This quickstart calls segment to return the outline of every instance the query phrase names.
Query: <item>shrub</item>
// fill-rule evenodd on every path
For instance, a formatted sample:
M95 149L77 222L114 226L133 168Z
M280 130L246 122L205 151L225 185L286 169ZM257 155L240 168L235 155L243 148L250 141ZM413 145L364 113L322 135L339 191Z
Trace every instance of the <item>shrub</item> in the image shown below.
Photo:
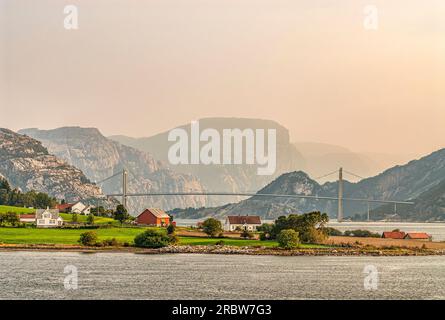
M107 239L102 241L102 242L104 246L119 246L119 241L118 243L117 239L113 238L111 239Z
M97 233L93 231L89 231L81 234L78 242L83 245L86 246L93 246L96 244L98 237L97 238Z
M281 247L287 249L293 249L298 247L300 243L299 236L297 232L292 229L286 229L284 230L283 230L278 234L277 239L280 248Z
M270 234L265 232L261 232L259 236L259 239L262 241L270 240Z
M331 227L327 227L326 226L325 231L328 236L341 236L344 234L339 230Z
M87 217L87 224L91 225L95 224L94 223L95 218L93 214L89 214Z
M370 231L366 230L362 230L358 229L359 230L348 230L344 232L345 237L346 236L357 237L368 237L379 238L381 237L379 233L374 233Z
M172 243L174 243L174 241L176 237L166 235L166 234L153 230L146 230L146 231L136 236L134 240L135 246L139 247L150 248L159 248L167 246Z
M214 245L221 246L225 245L225 241L224 240L220 240L214 243L216 244Z
M170 240L170 244L177 244L179 242L179 238L175 235L173 234L172 234L168 235L168 236Z
M245 239L250 238L248 239L252 239L254 236L254 234L253 233L248 231L249 230L243 230L242 234L241 232L241 237Z

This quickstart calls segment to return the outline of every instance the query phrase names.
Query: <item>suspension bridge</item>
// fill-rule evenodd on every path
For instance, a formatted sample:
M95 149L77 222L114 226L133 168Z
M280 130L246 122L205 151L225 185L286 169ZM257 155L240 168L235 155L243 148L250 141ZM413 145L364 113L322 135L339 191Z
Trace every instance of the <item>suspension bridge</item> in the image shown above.
M118 193L106 194L107 197L121 197L122 199L121 203L127 208L127 199L130 197L147 197L170 196L224 196L269 197L295 199L329 200L338 202L337 217L338 222L343 222L343 201L367 203L367 219L370 220L370 204L376 203L383 204L390 204L394 205L394 213L397 213L397 204L411 205L415 202L408 201L386 200L382 199L360 198L354 198L344 197L343 186L343 173L362 179L364 178L346 170L340 169L315 178L312 180L319 180L325 178L334 174L338 174L337 186L337 197L329 196L308 195L300 194L275 194L267 193L245 192L162 192L140 193L128 193L128 170L124 169L96 183L98 185L99 185L116 177L121 176L122 188L122 193ZM130 171L133 177L133 178L130 182L138 178Z

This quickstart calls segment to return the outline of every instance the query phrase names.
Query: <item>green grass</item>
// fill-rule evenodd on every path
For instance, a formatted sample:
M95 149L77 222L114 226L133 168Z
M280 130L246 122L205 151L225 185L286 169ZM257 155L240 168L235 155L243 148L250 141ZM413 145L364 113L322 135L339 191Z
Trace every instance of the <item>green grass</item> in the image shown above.
M92 230L80 229L53 229L21 228L0 228L0 242L8 244L78 244L78 240L81 233ZM125 242L132 243L136 235L143 232L146 229L140 228L104 228L102 229L95 229L100 240L115 238L121 242Z
M16 228L0 228L0 243L11 244L77 244L81 233L93 230L90 229L60 229ZM179 245L213 245L217 242L223 240L225 245L234 246L254 246L277 247L277 241L267 241L251 240L228 238L211 238L189 237L179 237ZM99 241L114 238L122 243L127 242L132 244L135 236L143 232L149 228L124 228L115 227L111 228L93 229L98 235ZM329 247L324 245L301 244L300 248L309 248L316 249ZM160 230L165 233L165 229L159 228L150 228Z
M180 245L213 245L217 242L222 240L224 243L224 245L235 246L265 246L270 247L277 246L277 241L267 241L251 240L228 238L212 238L190 237L179 237L180 241L179 242Z
M121 224L119 222L111 218L103 217L99 217L95 216L94 220L94 224L105 224L112 223L113 225L117 224ZM72 220L73 215L69 213L60 213L60 215L64 220L66 222L71 222ZM86 223L87 221L87 216L78 214L77 217L77 221L80 223Z
M31 214L35 213L35 209L32 209L21 207L8 206L0 205L0 213L15 212L13 213L24 214Z

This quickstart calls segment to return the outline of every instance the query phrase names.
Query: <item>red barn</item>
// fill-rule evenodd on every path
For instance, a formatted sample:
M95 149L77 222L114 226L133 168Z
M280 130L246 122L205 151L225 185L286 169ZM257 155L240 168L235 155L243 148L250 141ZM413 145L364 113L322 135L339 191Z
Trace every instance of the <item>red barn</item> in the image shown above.
M140 225L166 226L170 225L170 216L164 211L160 209L154 208L150 208L146 209L140 214L136 217L136 223Z
M391 232L383 232L382 238L397 239L404 239L406 235L406 233L405 232L397 231L393 231Z
M426 233L407 233L405 237L405 239L417 240L430 241L432 240L432 236Z

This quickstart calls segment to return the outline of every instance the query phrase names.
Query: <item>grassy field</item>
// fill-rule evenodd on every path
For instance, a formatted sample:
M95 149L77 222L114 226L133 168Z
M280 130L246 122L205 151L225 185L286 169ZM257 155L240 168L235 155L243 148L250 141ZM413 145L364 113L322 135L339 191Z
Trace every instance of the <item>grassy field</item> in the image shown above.
M0 213L15 212L13 213L24 214L31 214L35 213L35 209L31 209L22 207L17 207L0 205Z
M11 244L78 244L78 240L81 233L91 230L82 229L80 230L72 229L46 229L24 228L0 228L0 243ZM213 245L218 241L223 240L225 245L236 246L260 246L273 247L277 246L277 241L271 241L247 240L242 239L226 238L222 239L216 238L184 237L179 237L179 245ZM121 243L126 242L132 244L136 235L143 232L147 228L118 228L114 227L112 228L95 229L100 240L115 238ZM301 248L322 248L327 246L319 245L301 244ZM164 231L165 229L160 229Z
M116 224L120 224L119 222L111 218L103 217L99 217L95 216L94 220L94 224L108 224L110 223L114 225ZM72 220L73 215L71 214L64 213L60 213L60 215L64 220L66 222L71 222ZM78 213L77 218L78 222L81 223L86 223L87 221L87 216L85 215L79 215Z
M71 229L46 229L24 228L0 228L0 242L8 244L78 244L78 240L81 233L92 230L79 229L81 230ZM125 242L132 243L136 235L144 231L144 229L138 228L106 228L102 229L96 229L99 239L100 240L115 238L121 242Z

